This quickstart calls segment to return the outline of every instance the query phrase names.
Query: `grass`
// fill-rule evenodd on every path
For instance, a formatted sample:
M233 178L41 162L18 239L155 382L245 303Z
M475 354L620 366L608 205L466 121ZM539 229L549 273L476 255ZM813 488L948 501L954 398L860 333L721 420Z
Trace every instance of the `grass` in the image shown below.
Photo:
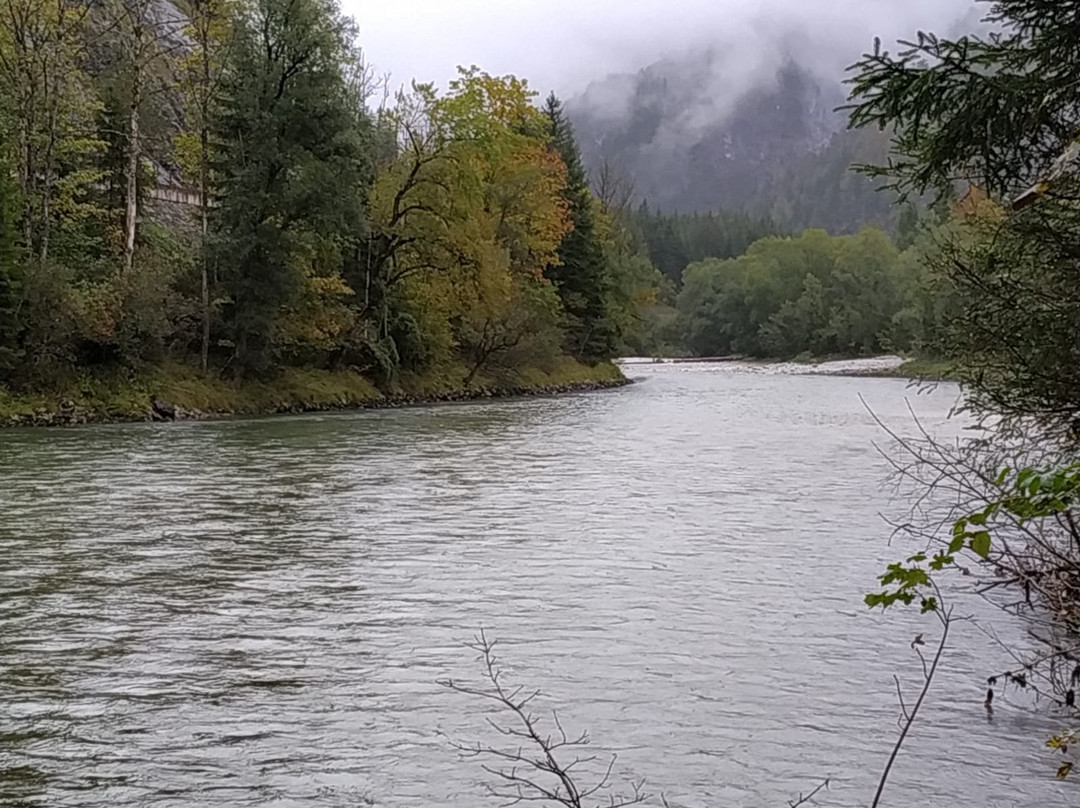
M905 378L922 381L955 381L956 377L951 363L946 360L934 358L910 358L896 368L883 372L879 375L900 378Z
M625 378L622 373L614 364L606 363L590 366L564 356L554 360L544 368L534 367L484 371L476 375L469 388L474 390L497 389L505 390L549 388L597 382L614 382ZM430 397L463 390L468 371L464 364L450 363L421 374L403 374L394 391L418 398Z
M370 381L354 373L296 369L286 369L271 381L258 381L237 385L213 378L208 379L194 372L178 373L173 369L166 376L157 397L184 409L213 413L255 414L284 411L355 407L381 398L382 394Z
M352 408L376 404L386 398L435 399L444 394L462 392L466 369L456 364L435 368L426 373L403 376L396 384L383 391L363 376L347 371L337 372L309 369L287 369L271 380L248 382L238 385L216 378L205 377L188 365L171 364L139 372L114 370L83 374L28 393L13 393L0 386L0 425L24 423L66 423L90 421L139 421L149 419L153 401L162 401L184 410L214 415L233 414L256 414ZM563 356L544 369L528 368L476 376L470 390L528 390L623 379L621 371L610 363L590 367Z
M907 359L900 365L895 368L868 371L865 375L878 377L903 378L921 381L956 381L951 362L943 359L930 357L913 357ZM789 360L793 363L814 365L832 361L868 358L848 355L834 355L818 356L807 353L803 353Z
M129 374L103 371L97 374L86 374L62 381L55 381L37 390L27 393L10 393L0 386L0 422L22 418L27 419L58 413L80 412L95 420L141 420L146 414L158 383L152 378L134 377Z
M515 372L516 386L532 387L556 386L594 382L614 382L624 378L622 373L615 365L607 363L591 366L580 363L569 357L560 357L548 369L525 368Z

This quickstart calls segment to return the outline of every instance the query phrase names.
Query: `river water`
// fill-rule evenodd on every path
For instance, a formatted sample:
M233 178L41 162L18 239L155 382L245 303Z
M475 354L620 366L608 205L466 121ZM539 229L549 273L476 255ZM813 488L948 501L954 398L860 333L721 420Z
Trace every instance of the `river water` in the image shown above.
M958 393L950 384L920 396L899 380L785 375L703 365L630 368L640 383L618 391L566 397L374 412L162 425L96 426L59 431L13 430L0 435L0 806L360 806L473 808L491 804L478 761L460 759L451 742L490 738L484 704L435 684L443 676L479 682L474 654L462 645L480 626L499 641L510 680L544 689L537 711L556 706L567 729L589 729L595 755L618 754L614 777L640 776L675 807L780 806L829 776L820 805L865 806L896 734L895 672L911 692L920 680L909 642L917 630L935 636L932 622L907 613L871 615L860 602L882 567L909 548L888 545L883 515L903 512L884 485L888 467L872 445L884 437L861 400L898 431L913 431L909 403L931 431L956 432L946 416ZM1040 743L1061 721L1002 698L991 721L981 706L986 677L1008 661L982 633L962 624L921 720L897 765L886 805L1075 805L1075 785L1053 782L1054 761ZM990 620L982 603L962 601L963 609ZM994 617L1004 634L1021 630Z

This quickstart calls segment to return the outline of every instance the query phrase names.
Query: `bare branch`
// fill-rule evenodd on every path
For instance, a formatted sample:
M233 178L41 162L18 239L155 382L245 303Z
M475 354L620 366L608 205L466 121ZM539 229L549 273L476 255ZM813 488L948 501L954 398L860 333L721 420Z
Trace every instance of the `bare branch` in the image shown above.
M451 680L440 681L441 685L451 690L495 702L511 723L505 725L489 718L490 725L502 736L519 740L525 744L507 748L500 748L477 742L452 744L466 757L486 758L495 761L494 765L482 764L482 769L494 778L494 783L488 785L488 792L506 805L534 802L573 808L624 808L645 802L644 781L625 783L623 791L613 791L611 786L616 756L610 758L602 775L589 785L579 782L572 770L597 760L592 756L584 757L574 753L590 745L588 734L568 735L557 715L552 713L555 735L542 731L539 717L526 708L540 696L540 691L506 686L503 681L503 671L495 652L496 643L482 631L469 646L478 652L487 681L481 686L471 686ZM569 759L558 754L565 751L575 756Z
M826 779L811 791L805 795L800 794L798 798L788 803L789 808L797 808L811 802L820 791L829 789L830 780Z

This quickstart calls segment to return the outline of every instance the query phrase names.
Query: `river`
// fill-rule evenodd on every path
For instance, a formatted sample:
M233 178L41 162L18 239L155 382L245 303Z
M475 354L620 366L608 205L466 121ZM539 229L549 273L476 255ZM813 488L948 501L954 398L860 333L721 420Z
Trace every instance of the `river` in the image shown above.
M112 425L0 433L0 805L68 806L358 806L474 808L488 804L478 761L460 760L450 742L486 737L483 704L435 684L442 676L477 682L479 667L464 643L480 626L498 640L511 680L544 689L539 711L556 706L567 728L590 730L596 755L618 754L615 776L640 776L675 807L780 806L829 776L820 805L866 806L896 734L895 672L911 693L920 679L909 641L933 623L910 613L871 614L860 602L884 564L909 548L889 545L882 515L903 513L886 486L888 467L872 444L884 438L861 399L894 429L912 431L909 402L929 429L947 435L959 428L946 417L958 393L950 384L919 396L901 380L786 375L720 366L630 367L640 382L617 392L388 411L160 425ZM1054 760L1041 743L1060 721L1029 710L1023 699L1000 698L992 721L981 707L986 675L1008 664L1002 652L972 626L960 625L923 717L898 761L886 805L1068 806L1075 786L1053 781ZM993 618L979 601L958 604L976 617ZM1005 634L1021 629L993 617Z

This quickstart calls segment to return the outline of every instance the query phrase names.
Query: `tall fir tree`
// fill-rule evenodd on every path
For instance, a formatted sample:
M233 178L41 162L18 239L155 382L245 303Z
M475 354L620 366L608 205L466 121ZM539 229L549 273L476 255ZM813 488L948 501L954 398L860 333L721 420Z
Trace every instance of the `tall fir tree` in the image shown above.
M567 316L567 349L573 356L589 360L607 359L615 353L619 335L609 311L610 281L605 252L597 232L594 202L570 122L566 119L561 102L553 93L547 99L544 110L549 122L552 145L566 166L568 181L563 195L569 207L573 228L563 239L558 252L560 263L547 267L544 275L555 284Z

